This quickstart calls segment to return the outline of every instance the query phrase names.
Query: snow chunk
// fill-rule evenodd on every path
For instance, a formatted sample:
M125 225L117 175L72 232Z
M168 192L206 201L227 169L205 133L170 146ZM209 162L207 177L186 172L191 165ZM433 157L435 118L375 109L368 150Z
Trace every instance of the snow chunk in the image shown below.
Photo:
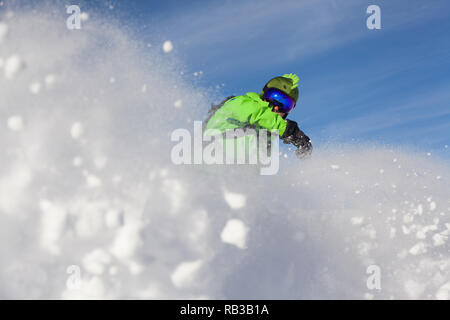
M72 160L72 164L76 167L78 167L82 165L83 161L81 157L80 156L77 156Z
M0 43L2 43L6 36L8 32L8 26L4 23L0 22Z
M444 235L438 233L434 235L433 234L433 238L432 236L434 246L440 246L444 244L447 240L448 237Z
M20 131L24 128L22 116L16 115L8 118L7 124L9 129L13 131Z
M351 223L354 225L359 225L363 223L364 219L365 218L361 216L359 217L352 217L351 219Z
M103 274L105 269L105 265L109 264L111 261L111 256L104 250L99 248L92 251L86 255L85 256L82 261L84 268L90 273L95 275L99 275Z
M225 192L224 195L224 197L228 205L229 205L231 209L239 209L245 207L246 203L246 196L242 194L235 193L229 192Z
M174 271L171 276L171 280L174 286L178 288L182 288L187 287L193 284L197 273L203 264L203 260L195 260L197 261L185 262L178 265Z
M39 205L42 212L41 220L41 224L40 241L42 247L47 250L52 254L56 255L60 253L60 249L59 244L61 238L65 227L66 219L67 214L64 208L58 206L49 201L44 199L45 200L41 200Z
M80 285L80 289L71 289L67 288L62 294L62 299L70 300L81 299L111 299L112 297L108 294L102 279L96 276L89 279L83 279Z
M55 82L56 82L56 78L55 75L51 74L49 74L45 77L44 81L47 88L50 89L53 87Z
M180 99L176 100L174 104L175 108L181 108L182 106L182 101L183 100Z
M416 210L416 211L418 215L422 215L423 213L423 208L422 204L419 204Z
M81 123L79 122L74 122L72 126L70 132L73 139L79 139L83 133L83 127Z
M163 50L165 53L169 53L170 52L173 50L173 45L171 41L170 40L163 42Z
M120 228L116 234L112 247L110 248L110 252L117 258L125 262L129 262L132 257L139 246L141 245L142 241L140 236L140 232L143 227L143 225L140 221L135 218L129 218L129 220Z
M102 169L104 168L106 164L108 159L104 156L103 155L99 155L94 158L94 164L98 169Z
M101 186L102 184L102 183L101 179L96 176L91 174L87 174L86 177L86 182L88 187L91 188L96 188Z
M27 193L27 188L28 188L33 177L30 168L27 164L16 164L10 168L5 176L0 177L0 212L4 212L7 214L15 214L18 209L24 201L23 195Z
M38 82L34 82L30 84L29 89L32 94L38 94L40 92L41 88L41 84Z
M415 245L409 250L409 253L413 255L417 255L425 253L427 251L424 243L422 242L420 242Z
M450 282L447 282L447 283L440 287L436 294L436 299L441 300L450 300Z
M238 219L229 219L221 233L221 240L225 243L231 244L241 249L245 249L246 247L247 236L249 229L244 223L244 222Z
M335 164L331 164L333 165L330 165L331 169L336 170L340 169L340 166Z
M5 78L9 80L13 78L20 70L23 66L23 64L20 58L16 55L12 55L6 60L5 65L4 72Z
M120 222L121 217L120 212L112 209L108 211L105 216L105 223L108 228L115 228L119 226L121 221Z
M370 293L365 293L364 295L364 299L369 300L370 300L374 299L374 295Z
M419 299L419 298L424 291L425 287L424 285L417 282L413 280L407 280L404 284L404 289L411 299Z
M87 21L89 18L89 14L86 12L82 12L80 15L80 19L83 21Z
M434 211L436 208L437 207L435 202L431 202L430 205L430 211Z

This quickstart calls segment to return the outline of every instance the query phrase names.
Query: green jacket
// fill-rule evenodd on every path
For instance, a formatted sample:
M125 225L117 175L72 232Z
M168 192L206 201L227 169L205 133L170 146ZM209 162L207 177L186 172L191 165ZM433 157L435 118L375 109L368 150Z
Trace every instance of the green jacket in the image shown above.
M246 135L233 138L231 142L230 139L223 139L221 143L226 151L228 145L236 150L245 150L245 157L248 158L252 154L257 154L258 137L250 131L246 131L246 129L254 129L258 135L259 130L264 129L268 130L268 139L270 139L271 131L278 130L278 135L282 136L288 123L278 114L272 111L271 107L269 107L269 103L262 100L259 94L253 92L249 92L241 96L234 97L228 100L219 108L215 112L207 122L205 127L204 136L217 136L218 133L223 134L230 130L242 128ZM267 148L270 149L270 141L268 141Z
M257 132L259 129L278 130L279 135L282 136L286 128L287 123L280 115L276 113L269 107L269 103L262 100L259 94L252 92L247 93L247 94L229 99L225 104L216 111L206 124L205 133L207 135L209 129L215 129L223 133L230 129L243 128L248 126L253 127Z

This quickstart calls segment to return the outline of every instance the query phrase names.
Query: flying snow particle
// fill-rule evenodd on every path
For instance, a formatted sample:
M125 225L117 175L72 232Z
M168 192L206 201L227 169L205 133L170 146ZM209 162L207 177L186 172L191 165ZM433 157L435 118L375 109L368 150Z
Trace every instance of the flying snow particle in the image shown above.
M114 184L118 184L122 181L122 177L119 175L114 175L112 179L112 180Z
M436 208L436 203L435 202L431 202L430 205L430 211L434 211Z
M78 167L82 165L83 161L81 157L78 156L76 157L72 160L72 164L76 167Z
M440 287L436 294L436 299L441 300L450 300L450 282L447 282L447 283Z
M121 222L121 215L119 211L117 210L112 209L108 211L105 216L105 223L108 228L112 229L120 226Z
M413 255L417 255L425 253L427 251L424 243L422 242L420 242L415 245L409 250L409 253Z
M42 247L47 250L52 254L60 254L60 238L63 236L66 222L66 218L67 214L64 208L60 206L54 204L50 201L44 199L40 201L39 205L42 212L41 220L40 241Z
M419 204L416 210L416 211L418 215L422 215L423 213L423 208L422 204Z
M433 238L432 236L434 246L439 246L444 245L448 237L445 236L441 234L437 233L438 234L433 235Z
M107 158L105 156L101 156L101 155L94 158L94 165L99 169L103 169L105 166L107 162Z
M144 269L144 267L140 264L134 261L130 261L129 264L129 272L133 275L137 275L141 273Z
M23 128L23 120L21 116L16 115L8 118L7 125L8 123L8 128L13 131L21 131Z
M351 223L354 225L359 225L363 223L364 219L364 217L360 216L358 217L352 217L351 219Z
M180 99L176 100L174 104L175 108L181 108L182 106L182 101L183 100Z
M116 275L118 273L118 269L117 266L113 266L109 268L109 274L112 275Z
M143 227L144 227L143 222L138 219L133 218L129 218L124 220L124 224L117 230L112 246L109 250L115 257L119 259L123 262L130 263L131 260L137 249L142 243L140 232Z
M41 88L41 84L38 82L34 82L30 84L29 89L32 94L38 94L40 92Z
M0 43L2 43L6 36L8 32L8 27L5 23L1 23L0 21Z
M368 300L372 300L374 297L374 295L370 293L365 293L364 295L364 299Z
M170 52L173 50L173 45L171 41L170 40L163 42L163 50L165 53L169 53Z
M238 219L231 219L227 221L227 222L224 228L221 233L221 240L225 243L231 244L241 249L245 249L246 247L247 236L249 229L244 223L244 222Z
M105 285L101 278L97 276L92 277L84 279L83 277L79 290L75 290L67 288L62 294L61 297L63 299L70 300L89 299L87 300L100 299L111 299L109 293L105 287Z
M411 299L418 299L423 292L425 288L425 286L424 285L413 280L407 280L404 284L404 289Z
M224 197L228 205L229 205L231 209L238 209L243 208L246 204L246 199L245 195L240 194L236 193L229 192L225 192L224 195Z
M329 166L332 168L330 169L337 170L341 167L339 165L333 164Z
M87 174L89 175L86 175L86 182L88 187L93 188L100 187L102 185L102 181L97 177L91 174Z
M195 260L197 261L185 262L179 264L174 271L171 276L171 280L175 287L180 288L187 287L194 283L195 278L198 271L203 264L203 260Z
M74 122L72 126L70 132L73 139L79 139L83 133L83 127L81 123L79 122Z
M103 274L106 266L105 265L109 264L111 261L111 257L109 253L108 253L104 250L100 248L97 248L92 251L84 256L83 261L82 259L83 266L87 272L88 272L95 275L99 275Z
M13 55L8 58L5 63L4 74L5 74L5 78L9 80L13 78L19 71L22 67L23 65L21 60L18 55Z
M52 74L50 74L46 76L44 80L45 84L48 89L52 88L56 80L56 77Z
M80 19L83 21L87 21L89 18L89 14L86 12L82 12L80 15Z

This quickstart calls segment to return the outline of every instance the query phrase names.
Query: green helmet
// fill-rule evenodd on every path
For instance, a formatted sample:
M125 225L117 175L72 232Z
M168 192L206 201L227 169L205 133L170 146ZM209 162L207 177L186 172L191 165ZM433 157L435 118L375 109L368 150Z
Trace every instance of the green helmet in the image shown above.
M274 88L279 90L285 93L297 102L299 94L298 87L299 77L294 74L285 74L285 75L273 78L266 84L261 93L261 97L265 92L268 88Z

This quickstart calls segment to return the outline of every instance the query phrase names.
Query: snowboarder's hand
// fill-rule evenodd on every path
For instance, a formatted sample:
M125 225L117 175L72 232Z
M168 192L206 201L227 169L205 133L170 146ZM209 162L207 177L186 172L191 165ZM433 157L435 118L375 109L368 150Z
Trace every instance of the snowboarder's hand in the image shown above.
M281 137L282 141L286 144L290 143L297 147L296 154L298 158L302 159L311 155L312 151L312 146L311 141L308 136L305 135L304 132L299 129L298 124L294 121L287 119L287 125L286 129L284 133Z

